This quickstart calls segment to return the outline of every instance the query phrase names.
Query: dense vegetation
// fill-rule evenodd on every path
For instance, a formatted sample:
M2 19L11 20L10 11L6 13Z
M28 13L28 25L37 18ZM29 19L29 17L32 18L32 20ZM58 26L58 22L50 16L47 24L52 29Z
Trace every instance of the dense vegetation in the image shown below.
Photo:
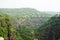
M40 40L44 39L45 40L46 39L47 40L48 35L47 34L49 33L47 31L44 31L44 30L47 30L50 31L50 28L54 28L52 29L55 33L54 34L56 34L59 27L57 27L60 24L60 21L59 21L60 19L59 18L60 16L56 17L57 15L53 16L53 14L48 14L48 12L40 12L34 9L29 9L29 8L22 8L22 9L0 9L0 35L1 37L4 37L5 40L34 40L34 38L38 38ZM51 18L47 16L51 16ZM51 12L51 13L54 13L54 12ZM57 37L59 37L57 36ZM50 12L49 13L50 13ZM52 16L53 16L53 17ZM57 29L56 28L57 28ZM50 37L50 36L49 36Z
M5 40L33 40L33 33L28 29L24 26L20 26L20 25L17 27L13 27L12 23L10 19L12 19L7 15L0 15L0 35L2 38L3 36Z
M3 14L5 15L0 15L0 36L4 37L5 40L9 39L8 40L10 39L14 39L13 38L14 33L13 35L14 30L14 26L13 28L9 17L10 16ZM11 38L9 38L9 37L10 37Z
M44 24L39 27L36 34L39 40L56 40L60 39L60 15L56 15L52 17L48 20L48 22ZM38 37L38 35L39 35L39 36Z

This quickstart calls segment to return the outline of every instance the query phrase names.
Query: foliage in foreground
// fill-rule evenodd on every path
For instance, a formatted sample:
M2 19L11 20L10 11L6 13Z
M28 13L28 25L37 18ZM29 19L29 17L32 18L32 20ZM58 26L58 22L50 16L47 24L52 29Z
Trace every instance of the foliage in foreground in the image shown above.
M21 26L19 25L18 27L14 27L12 23L12 21L10 17L8 15L4 14L5 15L0 15L0 35L2 38L3 36L5 40L10 40L8 39L13 40L33 40L33 35L31 31L30 30L28 31L25 26Z

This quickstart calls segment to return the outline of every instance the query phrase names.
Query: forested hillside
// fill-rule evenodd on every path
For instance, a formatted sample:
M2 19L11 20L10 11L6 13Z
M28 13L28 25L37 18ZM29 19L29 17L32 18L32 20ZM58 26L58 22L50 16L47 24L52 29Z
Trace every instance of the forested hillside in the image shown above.
M40 40L40 36L41 37L43 36L39 34L40 31L44 32L41 30L43 30L49 26L47 25L49 25L51 18L53 23L54 19L51 17L53 16L58 12L41 12L34 9L28 8L22 8L20 9L0 9L0 36L4 38L6 40L34 40L34 38L38 38ZM56 13L54 14L51 13ZM57 21L56 22L60 19L57 20L56 18ZM52 26L52 23L51 24ZM58 22L58 24L59 24L59 23Z
M58 15L55 15L48 20L47 22L40 26L37 30L36 35L39 40L56 40L60 39L60 15L56 14Z
M29 25L29 24L33 25L31 24L35 25L39 25L44 22L48 20L49 18L50 17L54 15L55 14L50 14L50 13L50 12L42 12L36 10L31 8L23 8L19 9L0 9L0 13L1 11L2 13L10 15L12 18L14 22L14 20L17 21L18 19L19 24ZM54 13L56 12L51 12L51 13Z

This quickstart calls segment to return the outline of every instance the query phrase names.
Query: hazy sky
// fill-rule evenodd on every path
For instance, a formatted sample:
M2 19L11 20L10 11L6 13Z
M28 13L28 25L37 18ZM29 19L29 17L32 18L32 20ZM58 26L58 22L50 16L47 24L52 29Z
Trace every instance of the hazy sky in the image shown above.
M34 8L40 11L60 11L60 0L0 0L0 8Z

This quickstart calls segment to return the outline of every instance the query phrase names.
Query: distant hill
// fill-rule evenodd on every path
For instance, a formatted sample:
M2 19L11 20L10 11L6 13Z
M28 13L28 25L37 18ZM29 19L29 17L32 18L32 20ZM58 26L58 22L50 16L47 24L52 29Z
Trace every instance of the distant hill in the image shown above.
M13 21L16 21L14 22L15 24L17 20L18 24L27 25L31 25L29 24L34 25L32 24L36 25L39 25L47 21L50 17L54 15L55 14L49 14L52 13L56 13L54 12L41 12L35 9L29 8L22 8L18 9L18 8L13 9L9 9L5 8L6 9L1 8L3 9L0 9L0 13L2 13L10 15L12 17Z

